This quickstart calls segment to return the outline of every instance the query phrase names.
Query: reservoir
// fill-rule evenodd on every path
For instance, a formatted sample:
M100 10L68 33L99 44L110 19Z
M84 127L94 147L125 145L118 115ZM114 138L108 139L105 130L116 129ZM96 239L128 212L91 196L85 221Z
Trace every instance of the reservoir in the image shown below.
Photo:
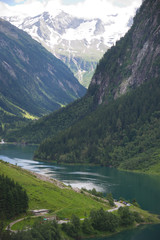
M22 167L23 168L52 177L61 181L68 185L81 188L82 187L89 189L96 188L96 190L101 191L105 194L111 192L116 200L122 197L131 201L135 198L142 208L149 211L160 215L160 176L147 175L120 171L112 168L92 166L85 166L57 165L45 162L33 161L33 154L36 146L8 145L6 144L0 144L0 159ZM150 240L151 238L155 240L160 240L160 225L145 225L132 230L126 231L111 237L95 239L91 239L94 240Z

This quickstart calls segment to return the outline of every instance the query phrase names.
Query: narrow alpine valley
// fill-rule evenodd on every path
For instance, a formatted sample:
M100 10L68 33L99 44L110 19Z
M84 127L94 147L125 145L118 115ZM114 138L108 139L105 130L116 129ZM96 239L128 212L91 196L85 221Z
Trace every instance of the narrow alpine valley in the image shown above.
M94 18L89 14L88 19L84 10L89 6L90 0L77 0L73 3L62 1L26 1L19 3L13 0L12 3L0 2L1 13L0 18L0 150L0 240L17 239L74 240L83 239L102 240L106 239L119 240L160 239L160 196L159 192L160 182L160 50L160 0L149 0L128 2L122 1L118 3L96 0L102 16L95 12ZM77 9L83 9L83 17L78 14ZM31 13L27 12L28 6L32 7ZM103 11L104 6L109 8L108 12ZM74 8L76 16L70 12ZM55 9L50 8L55 4Z

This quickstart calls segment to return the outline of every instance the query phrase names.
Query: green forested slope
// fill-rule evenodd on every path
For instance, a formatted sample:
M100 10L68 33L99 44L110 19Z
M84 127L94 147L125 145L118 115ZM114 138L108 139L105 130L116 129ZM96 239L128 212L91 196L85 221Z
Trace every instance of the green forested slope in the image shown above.
M88 163L127 168L128 169L148 169L150 165L158 163L159 159L159 130L160 90L160 37L159 26L160 24L159 11L160 4L158 0L151 1L145 0L136 15L133 25L127 34L108 51L100 61L91 82L88 92L93 98L93 105L101 104L96 110L70 128L55 137L45 140L40 146L38 151L35 155L35 158L50 160L52 161L72 163Z
M6 131L15 130L23 125L25 126L26 119L32 119L32 120L56 110L63 106L84 95L86 91L84 87L80 85L77 79L73 75L73 74L65 64L55 57L44 48L39 43L34 40L26 33L12 25L8 22L0 19L0 137L5 137ZM11 137L9 141L15 141L15 138Z
M72 103L65 107L58 110L47 116L45 116L36 121L32 121L28 124L25 122L22 127L18 121L17 121L13 124L9 125L10 129L4 128L1 132L2 135L5 140L5 141L14 142L38 143L42 142L45 138L49 137L54 136L60 132L61 131L69 127L75 123L80 119L81 119L93 110L92 103L92 97L87 95L83 98Z
M32 121L24 117L24 118L21 117L11 113L4 110L0 107L0 138L4 138L6 131L9 134L12 128L13 129L16 131L16 129L18 129L25 126L29 124L29 122L33 122ZM12 141L14 141L17 139L10 137L11 142ZM13 109L12 110L13 112Z
M83 163L100 164L109 166L122 167L128 169L147 169L153 164L158 163L159 157L159 122L160 100L160 63L159 59L160 49L160 37L159 26L160 22L159 13L159 0L152 1L146 0L136 15L133 26L123 39L119 41L107 52L99 63L86 96L62 110L50 115L19 131L6 135L8 138L13 135L22 140L26 139L37 142L47 137L40 146L38 152L35 153L35 158L52 161L70 163Z
M0 86L1 84L0 93L0 107L5 111L19 116L26 117L26 112L30 114L30 115L41 116L59 108L84 95L85 91L85 88L81 86L68 67L44 48L39 43L34 40L26 33L12 25L8 22L0 19Z
M158 0L152 1L146 0L143 3L136 16L132 27L127 34L110 49L99 62L88 91L88 95L93 96L93 105L96 106L102 102L107 104L101 104L98 108L76 124L55 137L47 139L41 144L38 151L35 155L35 158L50 160L52 161L72 163L88 163L119 167L127 169L148 169L151 165L159 163L159 149L160 143L159 139L160 95L160 60L159 56L160 52L160 34L159 30L160 20L158 11L160 4Z
M153 164L158 163L159 159L160 135L160 80L158 77L157 79L153 79L135 90L119 98L111 104L99 107L97 110L70 128L53 138L50 138L44 141L40 146L38 151L35 155L35 158L46 160L69 163L84 163L99 164L109 166L121 167L129 169L143 169L148 167Z

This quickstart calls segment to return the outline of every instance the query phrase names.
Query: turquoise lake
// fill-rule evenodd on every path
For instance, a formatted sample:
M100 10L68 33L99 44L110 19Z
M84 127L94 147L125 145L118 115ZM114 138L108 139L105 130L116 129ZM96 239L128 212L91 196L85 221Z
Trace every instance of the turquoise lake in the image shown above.
M142 208L148 210L153 213L156 213L160 215L160 176L153 176L141 174L125 172L116 170L112 168L92 166L75 166L57 165L49 163L43 162L33 161L33 153L36 147L34 146L10 145L4 144L0 144L0 159L22 167L23 168L40 173L59 180L73 187L84 187L88 189L96 188L99 191L101 191L105 194L111 191L115 199L119 199L121 196L127 200L131 200L136 199ZM91 239L94 240L149 240L151 239L156 240L160 240L160 225L148 225L146 226L141 226L135 229L123 232L114 236L105 238Z

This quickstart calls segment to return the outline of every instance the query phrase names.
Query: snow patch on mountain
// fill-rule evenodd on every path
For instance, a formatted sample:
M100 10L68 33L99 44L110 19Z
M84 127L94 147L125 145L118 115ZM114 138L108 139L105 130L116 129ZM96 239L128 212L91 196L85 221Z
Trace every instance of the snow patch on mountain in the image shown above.
M28 17L24 18L18 16L8 17L3 17L19 28L29 33L32 37L38 39L36 40L42 39L48 43L48 45L54 49L54 45L60 43L62 39L67 41L82 40L86 40L88 46L96 39L102 42L106 45L106 48L112 45L124 35L129 28L131 24L128 23L131 21L131 16L128 16L126 12L122 18L121 14L109 15L105 16L107 20L105 22L98 18L92 19L85 19L75 17L69 14L59 10L58 14L52 15L49 12L45 12L37 16L33 17Z
M121 38L127 32L131 25L134 13L133 12L132 17L129 13L121 11L120 13L116 12L113 14L106 14L105 18L102 19L98 18L87 18L77 17L61 10L55 10L55 13L48 12L44 12L36 16L28 17L19 16L3 17L3 18L19 28L25 31L31 35L35 40L39 41L42 45L67 64L78 78L81 83L83 83L83 77L86 76L91 79L91 73L93 73L95 68L96 64L103 55L108 48L115 44L115 42ZM88 83L84 86L88 86L89 82ZM87 71L89 75L86 74Z

